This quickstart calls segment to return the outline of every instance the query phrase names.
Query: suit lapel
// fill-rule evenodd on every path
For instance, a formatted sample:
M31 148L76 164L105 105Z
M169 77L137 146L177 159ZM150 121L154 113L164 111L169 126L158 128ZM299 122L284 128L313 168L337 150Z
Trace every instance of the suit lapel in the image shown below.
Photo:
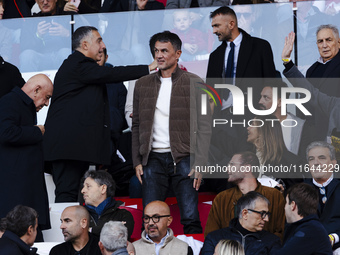
M251 56L252 52L252 46L251 39L250 35L245 32L244 30L240 29L239 29L242 33L243 36L238 56L236 73L236 77L244 77L245 72L247 68L248 62Z

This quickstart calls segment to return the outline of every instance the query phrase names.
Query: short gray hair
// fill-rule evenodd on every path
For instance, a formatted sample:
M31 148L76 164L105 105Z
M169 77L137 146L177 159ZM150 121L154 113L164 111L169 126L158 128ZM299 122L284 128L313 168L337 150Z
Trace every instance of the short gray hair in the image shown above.
M308 155L310 150L315 148L316 147L321 147L329 149L330 159L332 160L336 160L336 156L335 149L332 145L326 142L322 141L315 141L308 145L308 146L306 150L307 163L308 161Z
M84 39L85 38L87 37L92 38L93 34L92 32L94 31L98 31L97 28L90 26L84 26L80 27L73 33L72 38L72 50L75 50L81 47L81 44Z
M317 36L320 31L324 29L328 29L332 30L333 33L336 38L339 38L339 31L337 27L333 25L329 24L325 24L327 25L321 25L317 28L316 35Z
M122 222L114 221L110 221L106 223L105 223L101 231L100 236L100 241L108 252L113 252L121 248L127 247L127 242L128 234L127 229Z
M266 197L259 193L254 191L250 191L242 197L237 201L237 214L239 219L243 218L242 217L242 213L243 209L255 209L256 203L257 200L261 200L265 201L268 205L269 207L270 203L270 202Z

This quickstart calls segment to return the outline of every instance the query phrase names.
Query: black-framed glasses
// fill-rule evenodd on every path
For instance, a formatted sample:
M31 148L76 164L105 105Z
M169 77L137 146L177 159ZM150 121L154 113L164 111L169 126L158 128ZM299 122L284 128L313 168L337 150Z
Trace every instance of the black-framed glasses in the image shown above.
M265 219L266 216L268 216L268 219L271 215L271 213L270 212L262 211L258 211L251 209L246 209L249 211L254 212L260 214L262 219Z
M327 202L326 191L324 186L323 186L319 188L321 196L322 195L323 196L322 199L323 204L325 204Z
M149 223L151 218L154 223L158 223L160 220L160 218L165 217L169 217L172 215L154 215L150 217L150 216L145 215L145 216L142 217L144 223Z

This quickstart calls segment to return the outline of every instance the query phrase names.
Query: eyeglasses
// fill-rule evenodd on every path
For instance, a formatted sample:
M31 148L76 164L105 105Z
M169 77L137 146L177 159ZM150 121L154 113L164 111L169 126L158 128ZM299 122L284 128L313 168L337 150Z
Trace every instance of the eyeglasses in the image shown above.
M169 217L172 215L156 215L150 216L152 217L145 215L147 216L143 216L142 218L144 223L149 223L151 218L154 223L158 223L160 220L160 218L165 217Z
M249 211L254 212L260 214L262 219L265 219L266 216L268 216L268 219L271 215L271 213L270 212L262 211L258 211L251 209L246 209Z
M323 186L319 188L321 196L322 195L323 196L322 199L323 204L325 204L327 201L326 193L325 186L324 188Z

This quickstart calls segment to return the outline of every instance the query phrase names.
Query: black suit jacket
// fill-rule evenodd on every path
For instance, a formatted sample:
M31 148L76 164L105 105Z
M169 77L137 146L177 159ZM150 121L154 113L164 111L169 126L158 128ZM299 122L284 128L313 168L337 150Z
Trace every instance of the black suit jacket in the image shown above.
M251 36L243 30L239 28L243 35L238 57L236 72L236 78L253 78L272 77L276 77L275 64L274 66L273 55L272 50L270 44L265 40ZM225 47L222 43L215 51L210 54L207 73L207 78L222 78L224 65L225 51ZM244 91L246 91L245 84L240 83L241 87L240 88ZM235 85L239 86L238 84Z
M276 77L276 72L274 63L272 50L270 44L265 40L251 36L243 30L239 28L243 35L238 57L236 72L236 84L243 92L247 92L247 87L253 86L253 101L255 106L259 102L260 96L263 86L263 84L258 81L253 79L250 86L248 78ZM246 143L247 134L247 130L239 125L230 128L230 124L227 125L218 125L213 132L212 143L214 143L216 137L218 142L214 145L222 150L225 155L231 156L238 151L236 147L245 150L250 149L249 144ZM207 73L207 78L223 78L219 83L223 84L225 81L223 77L223 72L226 46L223 42L217 49L210 54ZM220 113L219 106L214 112L214 116L219 119L225 119L224 113ZM242 122L245 116L239 116L233 115L232 117L235 122ZM225 141L227 138L229 142L222 147L219 145L219 141ZM216 129L221 129L225 139L221 139L221 136ZM252 117L246 110L246 120ZM217 80L212 83L208 80L206 81L212 85L217 82ZM218 92L221 96L221 91L219 88ZM245 104L248 102L245 98Z
M327 201L321 214L321 205L319 204L317 212L321 222L325 228L328 234L336 233L340 238L340 213L339 209L340 199L340 181L337 179L333 179L327 187ZM304 181L314 187L317 187L313 183L311 179ZM340 248L340 243L336 243L333 247L333 249ZM319 188L317 192L319 193Z
M315 70L320 63L316 61L307 71L306 76L313 86L318 89L323 93L330 96L340 97L340 84L339 80L340 76L340 53L338 53L328 64L327 68L321 77L315 78L311 78L316 76L315 74ZM308 102L306 106L313 116L307 118L312 123L314 120L316 131L316 140L324 140L326 137L328 129L328 117L318 108L313 108ZM307 117L299 114L303 119Z
M94 60L86 57L77 50L63 62L55 77L53 94L45 125L44 146L45 160L49 161L66 159L77 160L102 164L110 164L110 122L108 101L106 87L105 83L114 83L136 79L149 73L148 65L119 67L113 67L99 66Z

